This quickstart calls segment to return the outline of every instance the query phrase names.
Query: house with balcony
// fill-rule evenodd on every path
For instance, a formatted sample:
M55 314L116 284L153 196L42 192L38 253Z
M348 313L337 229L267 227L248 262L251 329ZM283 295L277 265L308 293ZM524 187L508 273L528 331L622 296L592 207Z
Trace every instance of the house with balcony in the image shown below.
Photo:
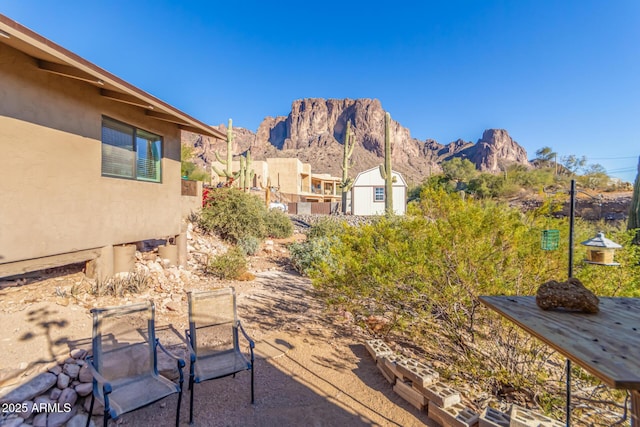
M272 187L278 188L278 195L282 202L338 202L342 198L339 186L341 179L324 173L320 174L312 173L310 164L301 162L298 158L268 158L263 161L253 160L251 168L255 172L251 187L266 187L269 179ZM233 160L231 169L236 172L240 166L239 160ZM225 168L220 162L213 162L212 166L220 170ZM215 176L214 181L219 182L227 179L222 176Z

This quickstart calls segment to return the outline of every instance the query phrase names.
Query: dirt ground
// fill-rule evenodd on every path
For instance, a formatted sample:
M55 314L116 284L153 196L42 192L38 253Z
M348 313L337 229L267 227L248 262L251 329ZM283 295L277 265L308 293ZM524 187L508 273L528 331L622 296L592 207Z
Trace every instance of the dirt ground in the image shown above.
M194 414L196 426L344 426L367 425L400 426L428 425L427 413L418 411L393 392L391 387L378 370L364 346L368 334L342 316L329 312L315 293L309 281L287 268L282 242L275 241L276 254L253 259L252 264L257 279L245 282L222 282L216 279L202 280L170 296L174 302L171 310L156 310L157 337L175 351L184 351L184 331L187 326L186 290L233 285L238 295L238 311L246 330L256 342L255 383L255 404L250 404L250 373L244 372L230 377L195 385ZM89 310L92 304L102 306L119 302L113 298L83 299L71 298L64 290L83 282L83 272L62 269L37 280L29 279L26 284L0 289L0 324L4 333L0 340L0 388L23 382L68 354L69 350L78 347L90 349L91 321ZM121 417L117 424L136 426L173 426L177 396L175 395ZM181 413L181 425L188 425L190 396L185 384ZM118 303L127 303L155 296L148 294L128 297ZM101 417L94 417L97 426L101 424Z

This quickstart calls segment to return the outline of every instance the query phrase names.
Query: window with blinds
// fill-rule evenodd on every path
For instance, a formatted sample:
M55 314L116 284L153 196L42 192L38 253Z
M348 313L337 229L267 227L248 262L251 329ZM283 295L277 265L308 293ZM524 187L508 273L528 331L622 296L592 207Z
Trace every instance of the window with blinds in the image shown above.
M102 126L102 175L107 176L141 180L153 182L161 182L162 140L160 136L144 131L109 118L103 117Z

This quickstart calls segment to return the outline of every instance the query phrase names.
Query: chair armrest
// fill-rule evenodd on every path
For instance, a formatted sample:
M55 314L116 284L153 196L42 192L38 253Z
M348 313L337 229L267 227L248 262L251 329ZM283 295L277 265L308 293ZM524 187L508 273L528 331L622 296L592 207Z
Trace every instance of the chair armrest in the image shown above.
M93 357L88 355L85 359L86 364L91 372L93 378L97 383L102 385L103 390L106 395L112 392L112 387L108 380L105 379L95 368L93 364Z
M251 339L242 326L240 321L238 320L236 324L236 326L242 333L249 343L252 350L255 348L255 342Z
M196 354L191 341L191 335L189 331L190 330L185 330L185 332L187 348L190 354L190 362L193 364L196 360Z
M187 366L186 365L185 361L166 349L160 342L158 338L156 338L156 345L166 354L172 358L177 361L178 365L182 368L182 367Z
M184 380L183 369L186 365L185 361L174 354L168 351L160 342L158 338L156 338L156 346L160 348L167 355L175 360L176 360L179 373L179 379L181 388Z

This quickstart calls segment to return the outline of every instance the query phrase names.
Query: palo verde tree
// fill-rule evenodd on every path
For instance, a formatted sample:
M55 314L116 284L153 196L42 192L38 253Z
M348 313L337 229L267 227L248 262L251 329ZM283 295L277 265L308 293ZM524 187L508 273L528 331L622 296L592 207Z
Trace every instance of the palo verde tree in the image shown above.
M551 161L556 159L557 153L553 151L551 147L545 146L536 151L536 159L543 165L548 167L551 163Z

